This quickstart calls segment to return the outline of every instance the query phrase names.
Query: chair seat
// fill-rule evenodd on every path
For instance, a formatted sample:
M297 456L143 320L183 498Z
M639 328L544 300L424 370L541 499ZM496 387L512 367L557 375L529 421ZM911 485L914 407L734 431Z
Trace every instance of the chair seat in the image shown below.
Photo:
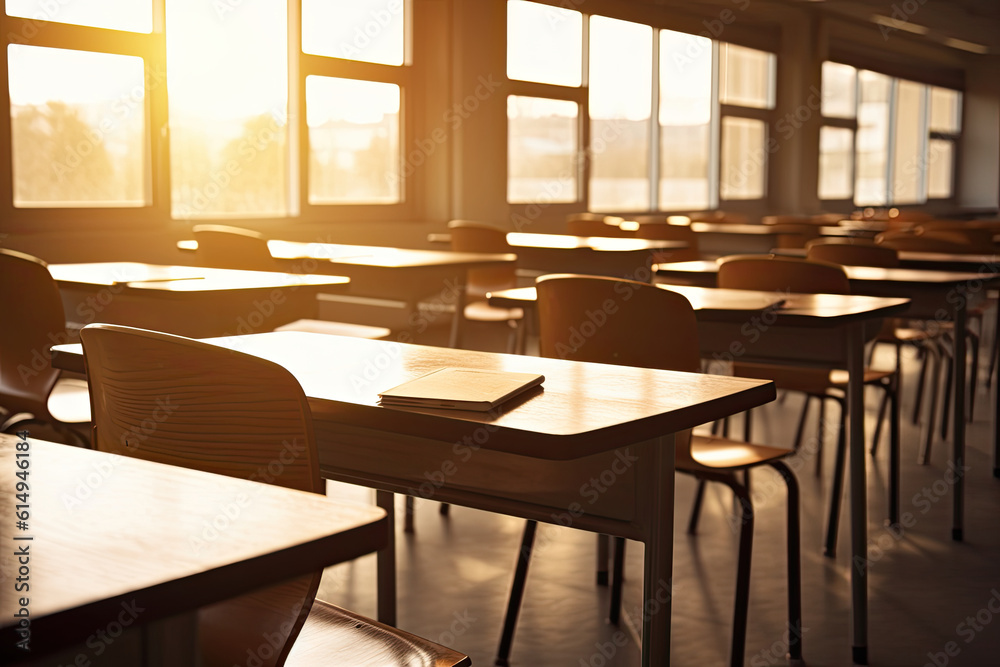
M876 338L880 342L885 342L918 343L933 339L936 335L926 330L909 327L899 327L882 333Z
M741 469L780 459L792 454L792 450L748 443L717 436L693 434L691 441L691 456L698 465L694 466L678 460L676 469L688 472L697 472L700 467L710 469Z
M79 424L91 421L91 411L90 400L87 381L73 378L60 378L56 383L47 400L47 407L51 416L59 422L70 424Z
M523 319L523 310L519 308L500 308L491 306L485 301L474 301L467 304L464 311L464 315L467 320L483 322L503 322Z
M381 327L334 321L310 319L301 319L278 327L274 331L289 331L318 333L372 339L385 339L391 335L391 329Z
M315 600L301 632L295 641L286 662L286 667L326 667L337 665L356 667L463 667L472 663L467 656L411 634L382 624L331 604Z
M739 376L773 380L778 389L791 390L813 395L823 395L830 389L843 389L847 387L849 376L847 370L763 364L737 362L734 366L734 374ZM877 383L893 375L893 371L884 371L866 368L862 379L865 384Z

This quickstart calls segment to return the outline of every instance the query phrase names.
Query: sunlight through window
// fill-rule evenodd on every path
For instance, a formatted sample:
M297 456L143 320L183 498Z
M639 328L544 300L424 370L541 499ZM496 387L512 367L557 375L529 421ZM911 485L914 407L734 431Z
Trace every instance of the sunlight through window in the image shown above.
M309 54L397 66L404 65L405 55L406 2L402 0L342 0L334 2L327 0L302 0L302 50Z
M579 106L573 102L521 96L509 96L507 100L508 118L508 201L514 203L553 202L575 202L578 197L577 161L579 128Z
M579 12L552 6L518 0L509 0L507 4L507 74L509 78L528 81L574 87L580 86L582 81L583 15Z
M5 8L7 15L60 23L145 33L149 33L152 28L152 1L146 0L6 0ZM32 36L22 35L28 39Z

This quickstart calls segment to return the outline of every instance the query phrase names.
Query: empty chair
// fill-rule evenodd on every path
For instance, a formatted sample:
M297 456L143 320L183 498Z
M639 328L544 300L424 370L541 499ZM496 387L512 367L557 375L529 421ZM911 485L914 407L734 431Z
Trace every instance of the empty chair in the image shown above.
M581 236L614 237L633 237L635 234L634 230L624 229L619 225L624 221L621 217L589 213L576 213L567 216L566 224L567 234Z
M191 228L198 245L197 255L201 263L206 267L285 272L289 270L272 257L265 236L256 231L226 225L212 224L201 224ZM389 328L319 319L301 319L276 327L277 331L297 331L375 339L387 338L392 332Z
M287 370L267 360L182 337L112 325L90 325L81 331L94 411L95 446L102 451L241 478L262 481L313 493L324 493L309 406L300 385ZM200 652L207 667L225 667L246 662L248 647L260 646L261 637L268 637L274 651L267 659L261 651L254 663L263 667L282 665L387 665L440 667L470 665L469 657L315 599L321 571L200 609L198 617Z
M785 292L844 294L850 293L850 283L842 267L834 264L787 257L746 255L725 257L720 260L717 283L720 288L748 289ZM824 553L831 557L835 554L846 457L846 402L844 398L849 379L846 371L828 368L740 362L733 363L733 372L737 375L775 380L776 388L800 392L812 397L836 400L841 407L836 462L831 490L830 509ZM898 397L895 388L895 372L864 368L864 384L877 386L887 393L890 413L890 433L889 516L894 523L897 519L898 503ZM817 451L817 474L822 452ZM805 417L799 427L800 435Z
M541 356L660 369L697 372L700 366L697 325L692 307L684 296L643 283L602 277L556 274L540 277L537 282ZM723 482L735 492L742 511L730 665L742 667L749 597L749 582L753 534L753 508L747 489L738 481L734 472L766 464L776 469L788 484L787 529L789 627L797 627L801 620L798 508L798 487L794 476L781 460L792 451L709 436L694 435L688 431L675 434L675 469L703 480ZM507 662L532 547L535 523L527 522L496 664ZM603 309L610 299L618 308L595 333L577 346L570 336L586 313ZM617 540L615 552L615 583L620 586L624 540ZM788 648L793 659L801 658L801 641ZM617 611L621 590L613 590L613 614Z
M45 261L14 250L0 249L0 283L4 286L3 305L4 321L0 331L0 432L12 432L32 424L41 424L49 427L66 442L81 445L89 444L90 409L87 385L85 380L61 377L60 371L51 366L49 349L52 345L69 342L62 300L56 283L49 272Z
M676 262L697 260L701 259L697 233L691 229L690 224L684 225L671 224L665 221L661 222L640 222L635 235L639 238L655 240L681 241L687 244L687 249L670 251L664 261Z
M500 308L489 305L486 298L489 292L517 287L516 266L512 263L506 263L498 266L471 269L467 272L466 285L466 305L462 314L455 313L457 318L470 321L503 323L509 328L508 353L522 348L523 341L523 328L518 324L525 318L521 308ZM459 252L498 253L509 253L513 250L508 244L504 230L479 222L463 220L454 220L449 223L452 250ZM458 347L460 343L460 332L458 327L453 327L451 346Z

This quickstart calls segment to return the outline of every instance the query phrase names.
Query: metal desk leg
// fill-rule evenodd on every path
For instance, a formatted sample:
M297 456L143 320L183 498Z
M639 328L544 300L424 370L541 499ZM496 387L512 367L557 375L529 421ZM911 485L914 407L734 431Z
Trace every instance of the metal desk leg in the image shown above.
M647 463L643 483L637 484L637 498L642 500L637 509L645 534L642 624L642 667L668 667L670 662L670 638L672 577L674 490L674 456L673 435L652 440L640 445L641 456Z
M964 485L965 427L965 400L966 352L967 296L963 294L955 308L954 319L954 380L953 447L953 473L955 477L953 488L953 515L952 540L963 541Z
M391 626L396 626L397 620L396 595L395 528L394 505L394 494L388 491L376 490L376 504L387 512L389 536L386 546L377 552L377 607L378 621Z
M853 324L848 332L847 367L849 374L848 394L850 494L851 527L852 653L854 664L868 664L867 645L867 515L866 458L864 436L863 376L864 370L864 329L862 324Z

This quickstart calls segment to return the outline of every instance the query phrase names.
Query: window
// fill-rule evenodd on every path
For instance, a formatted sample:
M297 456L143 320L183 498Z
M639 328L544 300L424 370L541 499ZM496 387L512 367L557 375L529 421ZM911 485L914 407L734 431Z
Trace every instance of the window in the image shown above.
M955 148L960 137L961 92L897 78L832 62L823 64L822 99L823 126L820 137L820 172L818 194L822 200L851 199L856 206L881 206L924 203L929 199L944 199L953 196ZM853 187L847 187L853 170Z
M761 199L766 195L768 125L775 98L775 55L766 52L714 41L708 38L534 2L507 0L507 73L512 94L508 99L508 203L583 203L594 211L698 210L716 207L720 199ZM585 152L586 161L573 157Z
M76 0L70 3L35 0L6 0L7 30L4 36L10 85L13 188L14 207L141 208L152 218L296 217L312 206L400 205L407 199L401 156L409 62L408 0L363 0L333 3L320 0L255 0L251 7L242 3L195 0ZM30 44L42 20L61 23L58 48ZM302 126L288 120L305 116Z

